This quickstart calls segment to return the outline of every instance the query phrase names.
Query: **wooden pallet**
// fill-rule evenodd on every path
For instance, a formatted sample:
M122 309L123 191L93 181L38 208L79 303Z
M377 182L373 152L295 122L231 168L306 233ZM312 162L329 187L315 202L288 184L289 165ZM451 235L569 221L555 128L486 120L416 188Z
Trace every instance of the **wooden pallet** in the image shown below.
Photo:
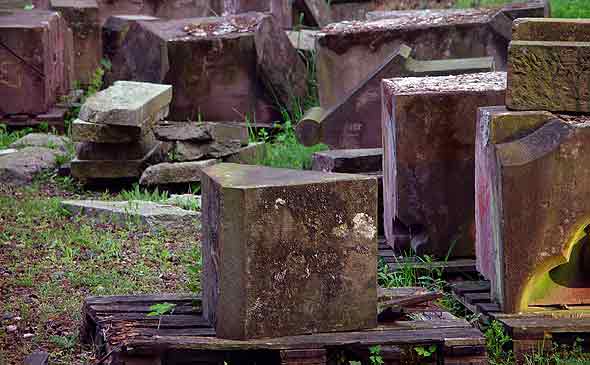
M474 314L478 314L485 320L497 320L503 324L508 334L513 339L513 351L518 361L522 361L524 355L537 351L550 349L554 343L570 342L578 337L585 338L590 337L590 307L573 307L569 309L562 309L537 307L531 308L531 312L515 314L507 314L502 312L499 305L491 300L490 285L488 281L466 281L454 284L452 288L453 296Z
M215 331L201 315L201 302L199 297L178 295L151 295L147 296L129 296L89 297L84 304L81 337L85 343L94 344L104 364L121 365L157 364L161 365L208 364L260 364L324 365L333 358L345 356L350 360L359 359L366 363L370 346L380 345L385 364L487 364L484 339L480 331L474 328L467 322L429 304L414 308L410 316L394 322L381 322L377 328L357 332L325 333L243 341L228 340L215 337ZM164 302L176 304L173 314L156 317L147 316L151 305ZM427 348L433 344L436 350L431 359L420 359L414 348L421 345ZM390 290L386 294L388 300L400 294L408 294L407 289L396 294Z

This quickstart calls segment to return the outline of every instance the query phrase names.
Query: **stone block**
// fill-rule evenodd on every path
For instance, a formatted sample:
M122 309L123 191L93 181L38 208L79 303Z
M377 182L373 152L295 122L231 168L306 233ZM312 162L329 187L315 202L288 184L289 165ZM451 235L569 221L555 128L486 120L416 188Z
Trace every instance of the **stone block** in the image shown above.
M248 127L237 123L229 122L163 122L155 127L154 132L159 140L168 141L181 141L206 142L214 140L220 142L238 141L243 145L247 145L249 140Z
M289 107L292 97L302 97L305 92L305 66L283 32L278 30L271 16L258 13L248 13L226 17L200 18L165 21L137 22L131 26L119 51L127 65L122 67L132 71L130 79L171 84L174 88L174 98L172 102L170 120L196 120L219 121L243 120L245 116L256 115L257 121L273 121L277 117L274 105L275 99ZM262 80L266 88L261 87Z
M92 80L95 70L99 67L102 56L101 34L98 4L96 0L50 0L50 5L51 9L60 13L66 21L73 34L74 58L74 79L84 85L88 85Z
M20 186L30 183L38 173L49 170L56 167L58 156L63 156L63 152L59 150L42 147L26 147L15 152L9 153L0 153L0 184Z
M323 151L314 153L312 157L312 170L318 171L344 173L372 173L382 171L383 165L382 166L383 148L376 148L374 149L359 149L333 150Z
M327 109L322 108L321 118L305 118L297 124L296 130L300 141L307 146L322 142L335 149L377 148L382 146L381 117L381 100L380 85L382 79L407 76L431 76L486 72L493 71L494 67L493 59L489 57L479 58L453 59L426 61L419 61L410 57L411 49L405 45L401 45L373 72L338 103L333 108Z
M77 142L115 143L125 143L135 141L141 137L143 133L142 128L138 126L125 126L109 125L98 123L90 123L77 119L72 122L71 128L73 140Z
M207 143L202 143L186 142L182 141L176 142L172 154L175 161L193 161L208 158L212 158L216 159L230 156L239 152L243 146L239 141L232 140L223 142L214 141Z
M211 166L220 162L218 159L210 159L208 160L186 162L166 163L162 163L148 167L143 173L140 179L140 184L149 186L173 184L183 184L196 182L200 181L203 168Z
M413 235L412 247L419 253L428 253L443 259L450 250L451 257L473 257L475 253L474 161L475 135L478 107L502 104L505 98L506 74L502 72L441 77L389 79L383 81L384 201L385 233L389 244L394 245L394 221L399 222L409 228ZM395 247L402 251L409 247Z
M203 245L203 313L215 325L217 337L242 339L336 331L345 331L369 328L376 326L377 293L376 288L377 236L376 219L377 179L362 175L336 174L223 163L205 169L202 179Z
M290 29L292 26L292 2L288 0L223 0L223 15L236 15L249 12L271 13L279 26L284 29Z
M48 11L36 10L15 10L0 13L0 35L3 45L0 49L0 114L27 114L32 115L41 114L49 110L52 105L58 101L59 97L68 93L72 80L72 55L67 53L71 48L71 33L62 17L57 13Z
M315 27L324 27L332 22L331 7L329 3L325 1L319 0L294 0L293 5L298 12L303 14L304 19L303 20L305 24Z
M500 122L497 117L501 112L483 110L480 119L479 132L483 147L478 150L485 164L481 169L477 198L478 210L478 231L482 223L482 241L477 247L489 246L492 251L478 253L479 260L493 260L493 277L492 293L505 313L530 311L532 306L586 305L590 303L590 286L588 270L588 213L590 209L590 189L587 182L590 177L590 165L583 156L590 152L590 119L586 116L556 115L551 119L545 112L509 115L509 123ZM485 133L501 129L503 138L494 140Z
M140 139L124 143L107 143L85 142L78 143L76 147L76 157L81 160L141 160L145 155L151 151L158 142L155 138L154 134L150 132L140 137Z
M154 116L161 115L161 111L165 111L172 99L172 87L168 85L157 84L142 82L118 81L112 86L95 94L87 99L81 108L79 115L79 119L87 122L111 125L134 126L138 126L143 127L147 121L153 120Z
M226 157L224 159L225 162L237 163L242 164L257 165L265 157L267 145L263 142L254 142L249 144L246 146L242 147L233 154Z
M496 163L495 145L507 142L526 134L530 133L555 117L552 113L543 111L508 111L505 106L479 107L476 135L475 162L475 191L476 203L475 208L476 230L476 246L477 270L490 282L493 293L499 293L501 284L503 279L501 270L496 270L496 262L499 262L501 253L494 245L494 235L498 233L498 227L493 225L497 222L491 218L499 216L498 205L490 203L500 198L499 186L496 182L498 172L492 168Z
M510 109L521 110L546 110L560 112L590 112L590 73L589 69L590 51L590 21L549 21L528 19L522 22L516 22L514 30L515 40L510 43L508 67L508 84L506 104Z
M497 13L498 9L465 9L457 10L407 11L396 17L363 22L355 21L336 23L324 27L318 36L317 47L318 54L317 69L320 103L323 108L330 108L337 104L382 64L394 52L403 44L412 45L415 58L421 60L445 59L452 58L493 57L497 70L504 70L506 66L506 51L509 40L505 38L505 31L500 33L492 27L492 21Z

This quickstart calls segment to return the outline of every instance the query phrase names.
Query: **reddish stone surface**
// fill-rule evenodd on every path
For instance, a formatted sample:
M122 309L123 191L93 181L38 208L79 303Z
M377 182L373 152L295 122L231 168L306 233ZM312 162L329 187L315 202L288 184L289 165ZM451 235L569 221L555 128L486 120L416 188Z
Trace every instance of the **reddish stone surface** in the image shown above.
M269 13L273 15L278 24L280 24L283 28L288 29L292 27L292 14L291 1L287 0L223 0L223 15L235 15L250 12L256 12Z
M50 0L51 9L60 13L66 21L73 34L74 40L74 79L84 85L90 82L95 71L99 67L102 56L101 36L98 5L96 0Z
M64 20L57 13L46 11L15 11L0 13L0 39L2 43L0 50L0 114L41 114L49 110L61 95L65 95L69 90L72 76L71 55L67 54L67 50L71 50L71 34Z
M262 87L262 79L277 85L277 80L293 80L290 86L298 86L297 78L305 79L299 59L291 59L296 54L285 34L281 33L273 38L261 36L258 31L266 28L272 20L271 16L258 13L249 13L240 15L217 18L203 18L163 21L137 22L131 26L120 49L121 59L128 63L124 66L130 71L128 79L169 84L173 85L174 93L169 120L196 120L221 121L244 120L247 115L255 115L257 121L263 122L276 120L277 114L267 90ZM287 95L283 89L278 96ZM274 69L274 74L267 72Z
M467 75L423 78L403 78L384 80L382 84L383 96L384 204L385 233L390 245L394 245L394 221L399 221L412 230L415 239L413 244L419 252L445 257L453 243L451 257L471 257L475 255L474 183L475 133L478 107L503 103L505 93L506 73L499 72ZM402 251L408 247L394 247Z
M375 178L361 175L328 173L222 163L203 170L202 184L203 254L203 314L215 325L217 337L241 339L364 329L376 326L377 297L376 284L377 252L376 204L377 200L377 182Z
M587 182L590 177L590 166L583 157L589 153L590 139L589 118L585 116L550 115L544 112L538 112L536 118L516 113L506 113L509 118L499 118L497 111L488 111L489 117L480 118L480 139L489 143L479 152L485 154L485 165L480 169L483 174L477 183L484 185L478 188L478 231L481 225L482 243L477 246L488 246L492 251L493 268L484 268L493 279L492 293L504 312L511 313L530 310L530 305L590 304L590 283L588 272L589 243L588 232L590 205L590 189Z

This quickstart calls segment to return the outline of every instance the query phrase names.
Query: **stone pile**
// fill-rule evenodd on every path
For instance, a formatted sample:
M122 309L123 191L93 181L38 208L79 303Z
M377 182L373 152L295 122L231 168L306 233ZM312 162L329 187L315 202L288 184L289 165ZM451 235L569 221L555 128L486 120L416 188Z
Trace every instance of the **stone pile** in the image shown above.
M533 306L590 305L590 284L588 268L589 249L590 179L590 121L589 104L590 56L590 21L547 19L522 19L515 22L508 60L508 84L506 94L506 105L479 109L476 150L476 195L477 261L478 269L491 283L492 296L504 312L511 313L527 311Z
M449 257L473 257L475 253L474 188L474 156L477 114L477 107L495 105L504 102L506 86L506 72L495 72L452 76L389 79L382 82L383 95L384 187L384 215L385 233L388 243L401 252L410 248L395 246L396 227L404 226L412 237L411 246L417 253L434 255L439 258Z
M7 124L13 126L25 126L37 123L42 119L50 122L63 121L65 110L55 109L55 104L60 101L60 97L68 94L73 80L72 34L63 18L57 12L33 10L13 10L0 12L0 38L3 45L0 49L0 118Z
M167 116L172 96L172 87L168 85L123 81L118 81L112 86L88 98L80 110L79 118L72 123L72 138L79 143L76 152L76 157L71 164L72 175L83 181L95 181L107 179L139 178L146 167L164 160L170 146L166 143L158 141L153 132L153 126Z
M203 288L203 314L215 328L217 338L245 339L337 331L351 331L375 327L377 308L376 270L377 266L377 206L377 179L368 176L305 171L223 163L205 169L202 182L203 256L202 284Z

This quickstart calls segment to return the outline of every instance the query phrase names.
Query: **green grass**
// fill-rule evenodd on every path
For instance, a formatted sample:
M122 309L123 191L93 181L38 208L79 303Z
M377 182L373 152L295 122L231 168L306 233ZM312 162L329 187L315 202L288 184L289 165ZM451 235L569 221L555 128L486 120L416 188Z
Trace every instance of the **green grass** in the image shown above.
M124 190L119 193L118 198L119 200L134 201L132 200L143 201L149 201L159 203L164 202L170 198L169 193L165 191L160 192L158 187L151 191L148 189L141 189L139 184L135 183L130 190Z
M29 128L13 131L9 131L6 125L0 123L0 149L4 149L8 148L10 144L21 138L27 134L33 132L33 129Z
M555 18L590 18L590 1L586 0L551 0L551 10L552 12L551 16ZM456 3L456 7L460 8L481 7L496 6L514 2L523 2L520 0L511 1L507 0L458 0Z
M171 292L170 293L200 292L200 273L201 263L198 234L192 228L180 232L152 231L135 225L121 226L94 223L82 216L72 216L60 206L61 195L72 199L79 197L60 190L54 186L37 185L32 188L11 190L0 185L0 297L8 300L0 300L0 314L11 313L22 318L18 323L18 333L6 333L4 322L0 329L0 364L22 363L23 357L39 347L51 353L50 364L83 364L94 363L92 348L82 348L77 338L83 298L89 295L100 295ZM32 339L23 339L23 333L33 333Z

